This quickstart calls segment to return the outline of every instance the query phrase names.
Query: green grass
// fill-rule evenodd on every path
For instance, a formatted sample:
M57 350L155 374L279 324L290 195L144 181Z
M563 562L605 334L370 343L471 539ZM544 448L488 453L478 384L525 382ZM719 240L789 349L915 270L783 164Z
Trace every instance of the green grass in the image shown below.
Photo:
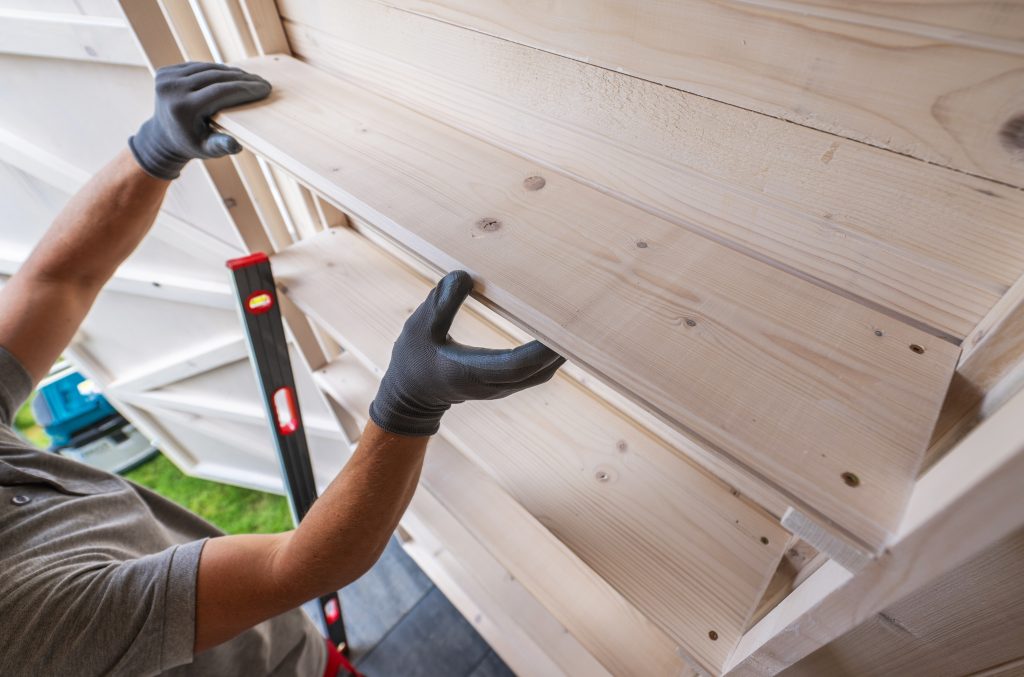
M159 454L142 465L123 474L128 479L147 487L202 517L228 533L273 533L291 529L292 521L286 499L280 496L186 476L163 455ZM31 397L15 415L15 428L33 444L43 450L49 447L50 439L36 423L30 407Z
M204 518L228 533L273 533L287 530L292 527L292 520L286 500L280 496L186 476L164 456L160 454L144 464L123 474L126 478L149 488Z
M39 448L45 449L49 447L51 442L50 438L40 426L36 422L32 413L31 406L32 401L35 396L34 392L31 397L26 401L15 415L14 424L15 429L21 433L30 443Z

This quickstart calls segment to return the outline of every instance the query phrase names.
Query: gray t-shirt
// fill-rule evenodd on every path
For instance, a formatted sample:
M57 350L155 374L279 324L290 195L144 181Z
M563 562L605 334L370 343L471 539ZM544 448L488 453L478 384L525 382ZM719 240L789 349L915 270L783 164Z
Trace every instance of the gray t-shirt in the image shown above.
M322 677L327 659L324 641L310 620L299 609L278 616L213 649L193 655L197 565L206 539L221 533L206 521L154 493L114 475L23 443L10 428L16 410L33 387L29 375L12 355L0 347L0 675L11 677L47 674L90 675L288 675Z

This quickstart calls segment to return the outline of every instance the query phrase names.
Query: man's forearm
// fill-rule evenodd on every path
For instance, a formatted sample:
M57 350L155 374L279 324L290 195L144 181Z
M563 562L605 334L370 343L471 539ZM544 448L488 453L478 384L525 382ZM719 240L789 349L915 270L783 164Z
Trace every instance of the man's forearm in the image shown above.
M310 510L297 530L283 534L260 536L231 536L209 540L204 548L200 562L197 593L195 651L201 651L225 641L257 623L352 582L368 570L379 557L411 499L418 481L428 438L399 436L383 431L371 422L367 426L352 458Z
M128 149L123 149L69 200L23 268L36 276L98 287L107 281L121 264L136 248L153 224L171 181L151 177L139 167Z
M141 169L127 149L120 153L87 183L66 205L30 256L0 293L5 308L0 317L0 344L17 357L36 380L41 379L69 342L104 284L139 243L152 225L170 182L151 177Z

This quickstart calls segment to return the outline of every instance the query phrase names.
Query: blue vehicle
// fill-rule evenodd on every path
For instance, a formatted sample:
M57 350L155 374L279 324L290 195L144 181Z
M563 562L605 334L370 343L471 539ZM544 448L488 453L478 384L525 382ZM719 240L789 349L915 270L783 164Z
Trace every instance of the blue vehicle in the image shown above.
M39 386L32 408L37 423L42 426L52 442L50 450L111 472L123 472L151 458L157 452L154 446L130 423L114 409L93 384L68 363L59 363Z

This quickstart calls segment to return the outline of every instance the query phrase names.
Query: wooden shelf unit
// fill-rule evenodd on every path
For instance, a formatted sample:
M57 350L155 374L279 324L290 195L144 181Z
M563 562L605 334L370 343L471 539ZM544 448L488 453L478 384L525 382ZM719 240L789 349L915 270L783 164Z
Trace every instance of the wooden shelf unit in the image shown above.
M896 525L926 447L959 351L947 342L607 196L289 58L275 55L239 63L279 84L268 102L226 111L216 119L220 126L340 207L381 230L440 269L465 269L477 275L479 298L692 438L775 488L801 508L873 554L880 550Z
M776 674L1020 530L1024 517L1018 485L1024 471L1024 400L1018 392L1024 347L1010 333L1024 315L1024 253L1007 217L1022 200L1019 189L835 136L667 88L663 99L631 87L635 78L609 71L600 75L571 59L509 42L507 30L448 1L418 2L303 3L267 0L121 3L153 66L187 58L232 61L271 80L276 88L268 101L224 112L215 121L256 154L206 164L246 247L268 250L287 303L286 322L302 361L347 437L354 441L401 324L443 270L466 267L478 281L475 296L452 330L457 339L494 347L539 336L575 363L545 387L496 403L471 403L452 410L432 445L419 491L403 523L404 546L518 673L577 675ZM577 95L606 91L634 103L638 121L694 125L665 112L684 107L735 142L743 130L777 138L781 177L795 186L782 198L732 161L740 146L711 153L708 137L694 141L718 176L650 152L586 131L576 110L561 142L558 115L502 106L500 92L465 85L504 59L532 60ZM809 211L818 193L805 185L822 169L792 157L827 165L842 156L822 185L823 201L850 207L842 225ZM802 576L781 562L799 537L824 552ZM942 220L949 208L978 215L977 239L957 253L956 219ZM917 190L921 207L907 233L895 231L884 217ZM955 393L943 412L943 449L918 476L952 377ZM436 43L415 66L405 47L421 31ZM390 23L402 27L379 47L354 36L363 27L384 32ZM844 187L862 177L876 205L857 204ZM470 53L492 61L478 70L443 65ZM1004 159L977 166L1002 178L1017 176ZM351 16L351 41L320 32ZM524 82L519 101L555 95ZM772 150L760 148L762 173L772 174ZM290 57L289 42L311 58ZM491 109L498 123L478 122ZM972 166L960 155L950 165Z

